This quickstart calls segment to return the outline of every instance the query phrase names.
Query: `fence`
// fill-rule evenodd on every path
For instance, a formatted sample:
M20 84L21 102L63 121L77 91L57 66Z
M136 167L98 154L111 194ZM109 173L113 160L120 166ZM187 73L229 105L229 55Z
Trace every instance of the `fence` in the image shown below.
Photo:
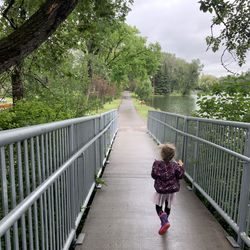
M68 249L74 239L76 231L95 185L95 177L99 176L117 131L117 111L113 110L98 116L86 117L74 119L0 132L0 157L1 185L0 189L2 196L0 204L0 249Z
M189 117L165 112L149 111L148 120L148 132L160 143L172 142L176 145L178 157L184 160L186 172L186 176L192 183L193 187L199 190L202 194L229 224L237 234L239 243L245 242L250 247L250 147L250 123L233 122L217 120Z

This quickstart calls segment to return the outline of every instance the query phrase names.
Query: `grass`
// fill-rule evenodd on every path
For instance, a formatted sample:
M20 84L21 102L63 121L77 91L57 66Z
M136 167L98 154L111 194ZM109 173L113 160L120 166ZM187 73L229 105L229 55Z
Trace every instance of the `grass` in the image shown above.
M5 103L12 103L13 101L11 97L5 97L0 95L0 100L2 97L5 101Z
M184 95L180 92L174 91L172 93L164 94L155 94L153 95L157 97L172 96L182 96Z
M8 102L6 103L12 103L13 101L11 97L7 97L4 99Z
M132 96L133 103L135 107L135 108L140 116L145 120L147 120L148 112L150 110L157 110L155 109L154 108L147 105L143 102L137 99L135 95Z
M148 106L143 102L139 100L135 94L133 94L132 97L133 103L135 107L135 108L140 116L145 120L147 120L148 111L151 110L157 110L152 107ZM103 113L113 109L118 109L121 103L121 99L119 98L120 99L116 99L110 102L105 103L103 107L101 109L94 111L87 115L94 115Z
M120 97L119 99L116 99L110 102L105 103L102 108L95 111L93 111L89 114L91 115L94 115L103 113L114 109L118 109L120 105L121 101Z

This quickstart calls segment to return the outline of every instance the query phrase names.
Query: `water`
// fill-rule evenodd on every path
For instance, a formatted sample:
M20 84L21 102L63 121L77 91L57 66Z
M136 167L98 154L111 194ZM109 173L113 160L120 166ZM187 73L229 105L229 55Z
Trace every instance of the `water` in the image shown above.
M192 112L196 110L197 108L196 104L197 96L194 92L193 94L186 96L155 96L147 103L148 105L160 110L184 115L192 115Z

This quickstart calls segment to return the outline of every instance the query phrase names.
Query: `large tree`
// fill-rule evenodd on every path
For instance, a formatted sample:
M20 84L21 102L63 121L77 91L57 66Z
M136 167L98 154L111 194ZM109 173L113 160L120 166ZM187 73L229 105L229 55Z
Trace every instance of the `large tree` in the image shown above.
M14 65L17 64L25 57L41 45L58 27L67 17L77 5L78 0L47 0L34 14L19 27L15 28L15 30L6 37L2 38L0 41L0 73L4 72L5 70Z
M10 70L12 90L12 95L14 104L24 97L24 86L23 86L25 66L24 59L40 46L43 42L47 41L47 51L43 50L45 56L50 50L56 59L54 62L55 65L62 55L70 49L76 49L84 42L88 41L88 48L93 49L93 40L94 34L98 33L98 23L104 23L108 26L117 20L124 20L129 8L130 0L103 0L99 1L95 0L89 0L81 1L77 4L77 1L27 0L6 0L1 8L2 12L2 17L0 14L0 36L3 40L0 40L0 73L13 66ZM77 7L70 17L68 17L69 13L77 6ZM45 59L44 66L48 65Z
M123 13L128 8L127 4L132 2L132 0L118 0L114 1L108 0L100 0L102 1L92 0L80 1L78 4L78 0L45 0L47 1L39 0L35 1L27 0L5 0L2 9L2 15L7 21L6 26L11 26L14 30L0 40L0 74L12 66L18 64L28 55L36 49L54 33L60 25L78 5L80 11L79 14L87 24L87 20L91 23L95 18L95 12L100 15L109 17L115 15ZM23 23L19 26L15 24L15 20L19 19L24 16L25 17ZM88 25L84 24L83 29L88 28ZM34 11L34 6L38 7L36 11ZM32 7L32 11L30 11L29 7ZM118 14L118 7L120 12Z

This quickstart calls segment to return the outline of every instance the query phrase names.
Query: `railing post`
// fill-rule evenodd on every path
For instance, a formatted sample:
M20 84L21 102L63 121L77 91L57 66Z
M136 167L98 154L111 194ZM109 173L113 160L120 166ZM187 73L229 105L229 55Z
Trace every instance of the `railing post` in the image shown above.
M95 175L98 171L97 172L98 165L97 167L98 163L97 156L98 158L97 151L97 143L95 140L94 145L94 150L95 154L94 152L95 158L94 156L95 160ZM94 121L94 135L95 137L98 133L97 128L97 118L95 118Z
M150 111L148 111L147 125L147 128L150 133Z
M194 160L195 160L193 169L193 173L192 180L193 178L192 185L192 189L194 189L194 184L196 180L196 175L197 175L196 171L197 165L198 151L199 147L198 146L199 142L196 140L195 144L194 155ZM196 136L199 137L199 122L197 119Z
M239 228L238 237L237 241L239 245L243 247L243 242L241 238L241 233L246 233L247 227L248 208L249 202L249 196L250 176L250 163L248 162L244 162L243 167L240 195L239 207L238 220L238 224ZM244 154L248 157L250 157L250 128L248 128L246 144L245 145L245 150Z
M74 172L75 164L74 162L71 166L70 170L69 168L70 182L70 195L71 213L71 228L74 229L75 229L75 208L74 195L75 197L74 191L75 183L74 176ZM74 135L74 126L72 123L69 128L69 141L70 145L69 147L70 153L70 157L73 155L74 151L74 142L75 144Z
M178 133L176 130L175 135L175 145L177 148L177 145ZM179 119L177 115L176 118L176 127L174 128L178 129L178 125Z
M101 166L99 167L103 167L103 134L100 138L100 153L99 151L100 155L100 162ZM103 122L102 115L100 115L99 120L99 133L101 132L103 128L102 125L103 127Z
M167 126L163 125L163 134L162 139L163 137L162 143L166 143L166 127ZM165 125L167 122L167 117L165 113L164 116L164 120L163 118Z
M186 135L183 135L183 140L182 151L181 158L183 162L185 162L186 156L186 146L187 142L186 144L187 140ZM186 133L187 131L187 117L184 117L183 132Z

